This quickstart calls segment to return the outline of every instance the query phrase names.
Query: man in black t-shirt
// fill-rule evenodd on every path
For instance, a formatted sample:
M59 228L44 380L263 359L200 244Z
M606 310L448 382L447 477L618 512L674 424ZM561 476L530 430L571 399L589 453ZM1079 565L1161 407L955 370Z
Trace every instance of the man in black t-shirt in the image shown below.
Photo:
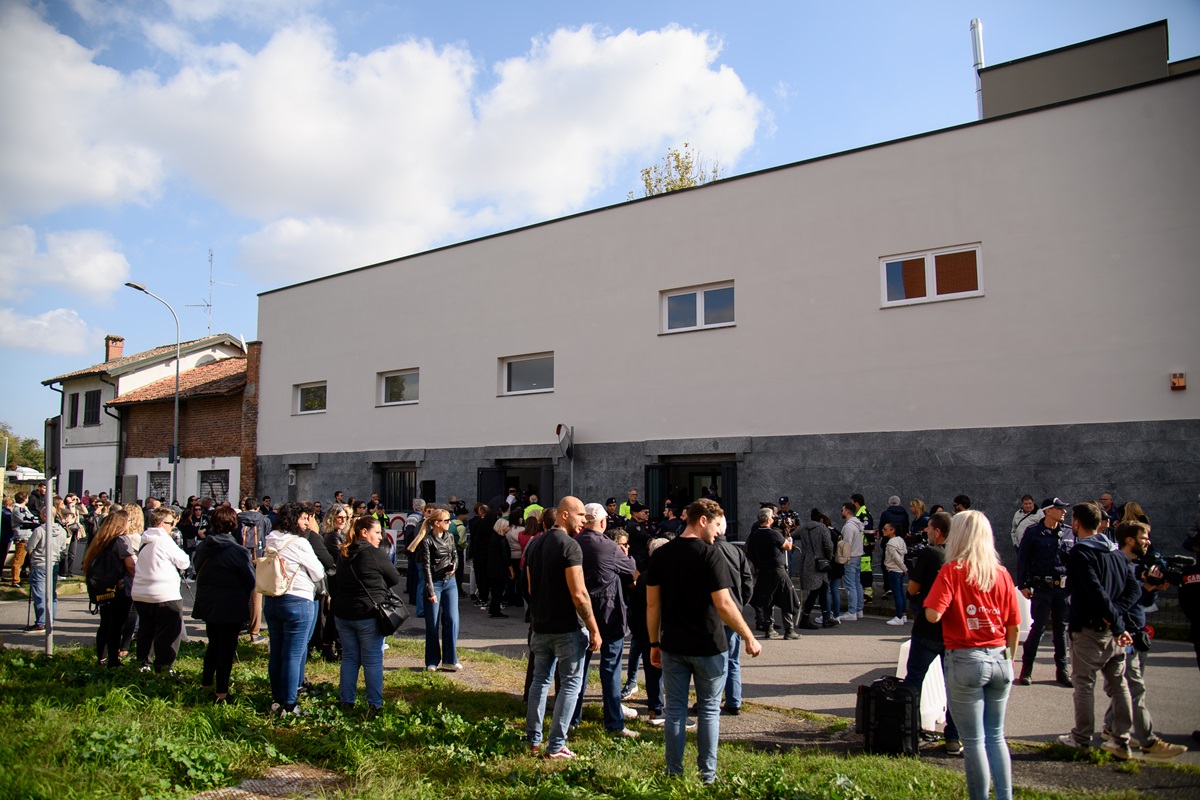
M555 526L534 539L527 548L525 556L532 628L530 648L534 661L534 672L528 696L526 737L535 755L541 742L546 701L556 662L560 679L545 756L550 759L568 759L576 757L566 746L567 729L581 688L585 651L599 651L602 641L584 578L582 550L573 537L582 529L585 519L583 502L570 495L559 501Z
M943 511L930 516L925 531L929 544L918 552L914 566L910 571L907 589L912 608L913 629L904 682L920 691L929 668L935 658L941 657L943 673L945 669L945 651L941 622L929 622L923 611L923 604L945 561L944 545L950 531L951 515ZM962 754L963 748L955 724L947 707L945 729L946 751L953 755Z
M735 580L723 556L713 545L716 536L725 530L725 514L714 501L702 499L691 504L686 511L687 526L680 536L657 549L650 560L647 576L647 624L651 639L651 662L663 670L666 722L664 726L666 772L673 775L682 775L689 686L694 680L697 699L697 763L703 783L712 783L716 777L717 746L719 735L719 703L725 679L727 643L722 622L744 639L746 653L755 658L762 650L729 594Z

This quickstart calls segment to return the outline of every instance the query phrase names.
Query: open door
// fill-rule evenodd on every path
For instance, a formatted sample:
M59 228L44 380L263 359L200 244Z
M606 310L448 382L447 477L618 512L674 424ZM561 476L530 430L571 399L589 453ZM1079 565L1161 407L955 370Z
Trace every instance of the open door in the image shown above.
M478 469L476 501L491 505L495 497L503 498L507 493L506 478L506 470L502 468L483 467Z
M726 462L721 465L721 479L722 484L720 488L727 521L727 535L731 541L739 541L739 527L737 519L738 498L737 487L737 463Z
M663 516L663 511L669 491L669 477L667 465L652 464L645 467L645 504L650 511L651 520L660 520Z
M554 492L554 469L552 465L546 465L539 468L539 482L538 491L539 503L547 508L558 499Z

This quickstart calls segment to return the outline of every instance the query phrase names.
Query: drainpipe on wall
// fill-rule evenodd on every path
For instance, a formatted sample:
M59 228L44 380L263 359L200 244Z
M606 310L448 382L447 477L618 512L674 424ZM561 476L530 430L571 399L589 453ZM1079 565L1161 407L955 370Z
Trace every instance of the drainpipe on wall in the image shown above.
M116 460L114 474L115 485L109 488L109 497L115 500L117 496L116 487L120 486L123 475L123 462L124 440L123 416L105 404L101 404L106 414L118 422L118 432ZM112 386L114 390L114 400L119 394L117 384L108 380L101 376L100 381L105 384Z

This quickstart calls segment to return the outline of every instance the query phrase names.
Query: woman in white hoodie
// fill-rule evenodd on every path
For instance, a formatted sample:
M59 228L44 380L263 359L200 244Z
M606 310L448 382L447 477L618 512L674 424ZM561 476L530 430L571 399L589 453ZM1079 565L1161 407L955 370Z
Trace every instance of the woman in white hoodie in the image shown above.
M174 541L171 535L175 517L169 508L160 506L148 512L150 527L143 533L136 557L136 565L131 592L140 623L137 634L137 655L143 672L151 669L151 652L153 652L153 668L156 673L171 668L176 659L183 632L182 599L180 587L181 573L190 563L187 555Z
M272 713L283 714L295 713L298 690L304 671L315 616L314 587L325 575L324 569L306 538L299 533L307 527L309 514L297 503L286 503L277 509L273 530L265 539L265 548L272 548L277 552L290 581L287 591L280 596L265 596L263 600L263 616L268 626L270 651L268 669L273 698Z

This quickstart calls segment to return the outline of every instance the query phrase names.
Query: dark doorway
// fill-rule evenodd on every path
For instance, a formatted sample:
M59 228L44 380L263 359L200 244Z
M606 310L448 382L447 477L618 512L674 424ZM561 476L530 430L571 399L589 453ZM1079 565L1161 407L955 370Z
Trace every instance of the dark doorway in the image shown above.
M477 482L477 500L494 507L506 497L510 488L514 488L526 498L531 494L538 495L540 505L549 507L556 499L553 492L553 466L549 464L529 464L523 463L484 468L479 468Z
M715 485L727 519L727 534L731 540L737 540L739 530L736 515L736 462L684 463L675 463L648 465L646 469L647 501L653 519L663 515L666 501L670 500L673 507L680 510L703 495L706 488Z
M412 503L417 496L416 470L409 468L388 468L382 471L380 499L387 511L393 514L410 511L412 507Z

